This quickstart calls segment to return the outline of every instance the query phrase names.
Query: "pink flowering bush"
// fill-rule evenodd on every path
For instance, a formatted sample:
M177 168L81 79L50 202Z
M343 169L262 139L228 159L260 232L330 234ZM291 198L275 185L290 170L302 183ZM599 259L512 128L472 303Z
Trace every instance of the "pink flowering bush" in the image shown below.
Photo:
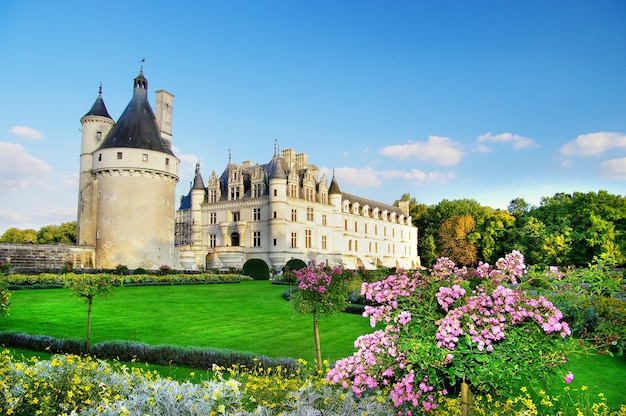
M410 276L404 274L392 275L381 281L362 284L361 293L376 306L366 306L363 316L370 319L371 326L379 329L355 340L357 351L351 356L338 361L327 377L330 382L351 389L359 396L373 388L387 388L392 401L401 414L411 415L416 411L429 411L436 408L435 392L457 392L460 382L468 382L474 390L507 392L523 378L554 373L563 363L571 331L562 314L552 303L542 296L533 297L516 285L524 278L525 267L523 255L514 251L492 266L482 262L475 270L458 268L447 258L440 259L431 271L417 272Z
M302 269L294 271L297 278L298 290L291 298L290 302L294 311L300 314L313 314L314 332L314 340L316 352L317 369L322 370L322 365L318 324L319 316L336 314L344 310L348 305L348 283L354 277L352 273L344 270L340 267L329 267L322 263L318 265L315 261L311 261L310 265Z

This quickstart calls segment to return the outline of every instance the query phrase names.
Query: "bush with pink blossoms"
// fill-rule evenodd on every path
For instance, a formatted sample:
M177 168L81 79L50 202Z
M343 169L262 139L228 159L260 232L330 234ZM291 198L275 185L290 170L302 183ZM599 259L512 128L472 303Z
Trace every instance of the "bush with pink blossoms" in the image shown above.
M318 317L325 315L331 315L343 311L348 305L348 283L354 276L353 272L345 271L340 267L328 267L323 263L317 264L312 260L310 265L302 269L294 271L297 278L298 290L291 298L290 302L294 311L300 314L313 314L314 332L314 340L316 352L317 369L322 370L322 365L318 324Z
M523 279L525 268L523 255L515 250L497 262L495 267L483 263L475 270L458 268L447 258L440 259L431 271L392 275L381 281L363 284L361 293L376 306L367 306L363 315L379 330L355 340L357 351L351 356L338 361L327 377L330 382L350 388L358 395L377 388L388 389L391 400L401 415L436 409L436 392L457 393L462 382L469 383L473 390L505 393L518 385L519 380L556 373L565 361L565 354L572 345L569 338L571 331L562 314L552 303L542 296L533 297L516 284Z

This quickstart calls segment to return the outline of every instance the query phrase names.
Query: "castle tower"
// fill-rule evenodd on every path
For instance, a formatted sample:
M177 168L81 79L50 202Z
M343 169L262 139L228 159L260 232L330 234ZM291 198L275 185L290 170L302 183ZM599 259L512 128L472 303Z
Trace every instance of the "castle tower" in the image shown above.
M155 269L163 265L173 266L174 234L175 187L178 180L179 159L174 155L168 142L163 139L147 98L148 82L142 72L135 78L132 99L116 123L92 154L92 173L95 193L96 229L95 235L96 257L96 268L114 268L120 264L133 268ZM171 134L171 94L167 93L161 95L168 98L169 115L162 114L161 129L168 125Z
M96 205L94 201L97 195L92 175L93 153L101 144L104 139L114 125L114 121L109 114L102 98L102 86L100 86L98 97L89 111L80 120L82 128L79 179L79 193L77 223L77 245L96 246Z
M269 182L268 180L269 190L270 228L268 245L270 249L269 257L273 267L278 269L283 267L289 259L288 254L288 248L287 219L290 214L287 202L287 175L284 168L285 159L275 154L270 163Z

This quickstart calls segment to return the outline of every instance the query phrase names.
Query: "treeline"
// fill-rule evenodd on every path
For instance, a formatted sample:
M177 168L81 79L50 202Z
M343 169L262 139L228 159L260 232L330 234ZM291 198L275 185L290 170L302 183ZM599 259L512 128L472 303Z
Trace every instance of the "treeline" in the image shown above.
M47 225L41 228L37 231L33 229L27 229L23 230L16 228L10 228L5 231L0 238L0 243L31 244L76 244L76 238L77 222L73 221L56 225Z
M572 194L560 193L541 199L539 206L533 206L520 197L511 201L506 211L483 206L473 199L444 200L437 204L429 206L419 203L407 193L401 199L410 201L410 211L414 223L419 229L419 240L418 247L423 266L432 266L438 257L448 257L458 265L475 266L481 261L492 264L507 253L517 249L524 254L527 264L571 266L584 266L601 260L607 265L626 266L626 197L602 191L585 193L577 192Z

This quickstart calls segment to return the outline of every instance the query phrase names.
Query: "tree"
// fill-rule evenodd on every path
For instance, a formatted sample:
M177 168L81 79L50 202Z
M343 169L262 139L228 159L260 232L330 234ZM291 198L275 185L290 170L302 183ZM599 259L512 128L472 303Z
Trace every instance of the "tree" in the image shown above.
M438 234L439 240L439 252L441 256L446 257L458 264L465 266L474 265L477 261L477 255L478 251L476 245L470 238L472 233L476 229L474 218L470 215L464 215L462 216L453 216L449 218L440 226Z
M318 320L320 316L336 314L344 310L348 304L348 281L351 276L340 267L329 268L323 263L317 264L311 260L310 266L294 271L298 280L298 291L292 295L290 302L294 311L300 314L313 314L314 338L317 366L318 370L322 371L321 349L319 335Z
M91 326L91 319L93 302L94 296L101 296L106 298L113 290L115 280L102 274L96 274L92 275L86 274L67 274L65 277L65 286L75 295L83 298L88 305L87 318L86 349L86 353L89 354L90 350Z
M37 234L37 242L40 244L75 244L76 240L76 221L70 222L59 225L48 225L41 228Z
M32 229L21 230L13 227L6 230L0 238L0 242L4 243L25 244L31 244L37 242L37 232Z

